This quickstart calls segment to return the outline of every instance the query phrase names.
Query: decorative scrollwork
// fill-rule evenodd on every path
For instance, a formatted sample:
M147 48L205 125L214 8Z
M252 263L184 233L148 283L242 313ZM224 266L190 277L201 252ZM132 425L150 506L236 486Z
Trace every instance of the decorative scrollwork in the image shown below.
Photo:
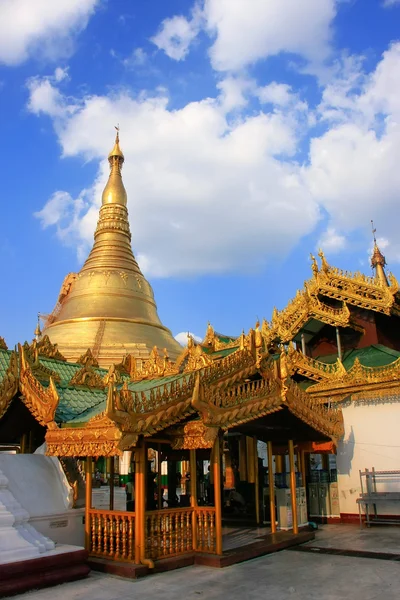
M53 378L50 378L48 387L44 387L35 376L29 363L26 359L24 348L19 344L20 366L20 371L19 384L22 395L22 399L25 404L33 415L41 425L46 425L53 422L56 410L59 402L59 398Z
M9 365L0 384L0 419L5 414L10 405L13 398L18 390L18 383L19 379L18 372L18 361L16 353L13 351L10 355L10 360Z

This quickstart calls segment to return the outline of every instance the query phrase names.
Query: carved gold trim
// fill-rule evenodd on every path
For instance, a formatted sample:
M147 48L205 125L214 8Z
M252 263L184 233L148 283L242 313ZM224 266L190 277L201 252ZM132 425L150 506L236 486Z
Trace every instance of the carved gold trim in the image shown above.
M177 450L186 449L208 449L212 448L219 431L218 427L208 427L201 421L190 421L183 425L173 428L164 432L171 438L171 444L172 448Z
M383 394L385 389L390 396L390 390L397 387L400 381L400 358L385 366L373 367L362 366L357 356L354 362L353 366L347 371L335 373L330 379L314 384L307 389L307 393L311 396L317 396L322 401L326 402L328 398L337 402L351 394L361 395L367 392Z
M66 362L66 358L59 352L57 344L52 344L48 336L49 335L44 335L38 342L34 341L33 343L36 347L39 356L45 356L45 357L61 361Z
M6 342L4 338L0 336L0 349L7 350L8 350L8 347Z
M335 440L341 437L344 433L344 424L342 411L336 406L333 408L329 408L312 398L305 392L300 389L291 379L288 383L288 389L286 395L286 403L289 410L298 418L309 425L316 430Z
M69 383L70 386L83 387L94 389L105 389L105 383L102 378L92 367L90 359L88 359L82 367L82 368L77 371L71 379Z
M68 456L81 457L90 456L94 457L105 456L115 456L123 454L120 446L122 434L113 422L102 413L96 419L92 419L85 427L77 428L61 428L55 427L49 428L46 434L47 455L56 456Z
M13 398L16 394L18 390L18 361L16 352L12 351L10 355L9 365L0 384L0 418L3 417L10 405Z
M279 340L284 343L291 341L301 328L309 319L314 318L324 323L336 326L359 328L351 322L350 313L347 304L390 315L394 310L397 314L396 295L399 289L399 284L393 275L389 274L390 286L383 285L379 280L359 273L352 273L330 266L327 262L322 252L318 253L322 263L320 270L314 256L312 262L313 277L304 283L304 289L297 292L295 298L288 303L285 309L279 312L275 308L271 323L263 321L262 332L265 343L269 346L274 340ZM327 305L320 300L321 295L343 302L341 308L335 308Z
M154 346L150 353L149 358L145 361L140 370L135 369L131 374L132 381L139 381L145 379L151 379L175 374L179 373L179 370L174 363L170 360L166 349L163 350L165 356L161 357L156 346Z
M46 425L54 421L55 412L58 405L59 399L55 384L51 376L48 387L44 387L36 378L33 373L30 365L25 356L25 349L19 344L20 364L20 371L19 384L22 395L22 400L32 414L41 425Z
M77 360L77 363L83 365L84 367L87 363L88 364L92 367L97 368L99 367L99 363L93 355L92 351L89 347L86 352Z
M346 371L339 357L335 363L327 364L307 356L296 349L291 341L288 346L287 357L288 372L291 376L296 373L313 380L317 382L332 380L340 376L344 375Z

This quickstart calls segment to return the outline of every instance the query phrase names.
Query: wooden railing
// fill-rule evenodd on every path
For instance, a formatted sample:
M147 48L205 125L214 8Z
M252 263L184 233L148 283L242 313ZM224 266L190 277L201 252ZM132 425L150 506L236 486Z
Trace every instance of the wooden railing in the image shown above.
M135 551L135 513L131 512L125 512L90 509L89 512L91 537L89 552L91 556L107 558L112 560L129 561L134 561Z
M201 552L216 553L216 534L215 511L214 507L167 509L145 512L145 556L154 560L183 554L195 550ZM129 512L89 509L90 527L90 543L89 552L91 556L114 560L135 562L135 513ZM195 549L193 542L193 519L195 520L196 542Z
M216 553L216 534L215 511L215 507L196 507L195 511L195 515L197 527L197 551L211 553Z
M177 555L192 551L193 547L192 540L192 508L180 508L176 509L166 509L146 512L145 521L146 557L153 559L163 558Z

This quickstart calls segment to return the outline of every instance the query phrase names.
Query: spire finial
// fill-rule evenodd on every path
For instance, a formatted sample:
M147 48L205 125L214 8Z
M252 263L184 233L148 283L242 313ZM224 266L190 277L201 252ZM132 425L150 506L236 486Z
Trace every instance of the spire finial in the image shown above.
M383 285L388 286L388 282L384 268L387 264L384 256L381 252L377 244L376 235L376 229L374 226L373 220L371 220L372 231L374 243L373 253L371 259L371 266L375 271L375 277L377 281Z
M372 233L373 235L374 245L376 245L376 228L374 228L374 223L372 219L371 218Z
M124 155L119 146L119 134L120 128L119 124L113 127L116 129L116 135L114 147L108 155L108 159L111 171L109 179L102 196L102 205L107 204L121 204L126 206L127 202L127 198L126 191L122 182L121 171L124 160Z
M39 341L42 334L40 327L40 313L38 313L37 316L37 324L34 334L37 343Z

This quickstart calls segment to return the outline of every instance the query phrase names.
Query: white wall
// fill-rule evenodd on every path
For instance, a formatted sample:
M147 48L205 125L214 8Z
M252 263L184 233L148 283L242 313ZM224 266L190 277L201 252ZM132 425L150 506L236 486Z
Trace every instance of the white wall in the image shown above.
M339 490L340 512L358 514L358 506L356 502L361 490L359 472L373 467L377 470L400 470L400 402L352 403L343 407L343 413L345 428L344 438L338 443L337 461ZM400 491L400 477L383 481L378 486L377 491ZM379 512L383 514L400 514L400 503L389 503L379 508Z

